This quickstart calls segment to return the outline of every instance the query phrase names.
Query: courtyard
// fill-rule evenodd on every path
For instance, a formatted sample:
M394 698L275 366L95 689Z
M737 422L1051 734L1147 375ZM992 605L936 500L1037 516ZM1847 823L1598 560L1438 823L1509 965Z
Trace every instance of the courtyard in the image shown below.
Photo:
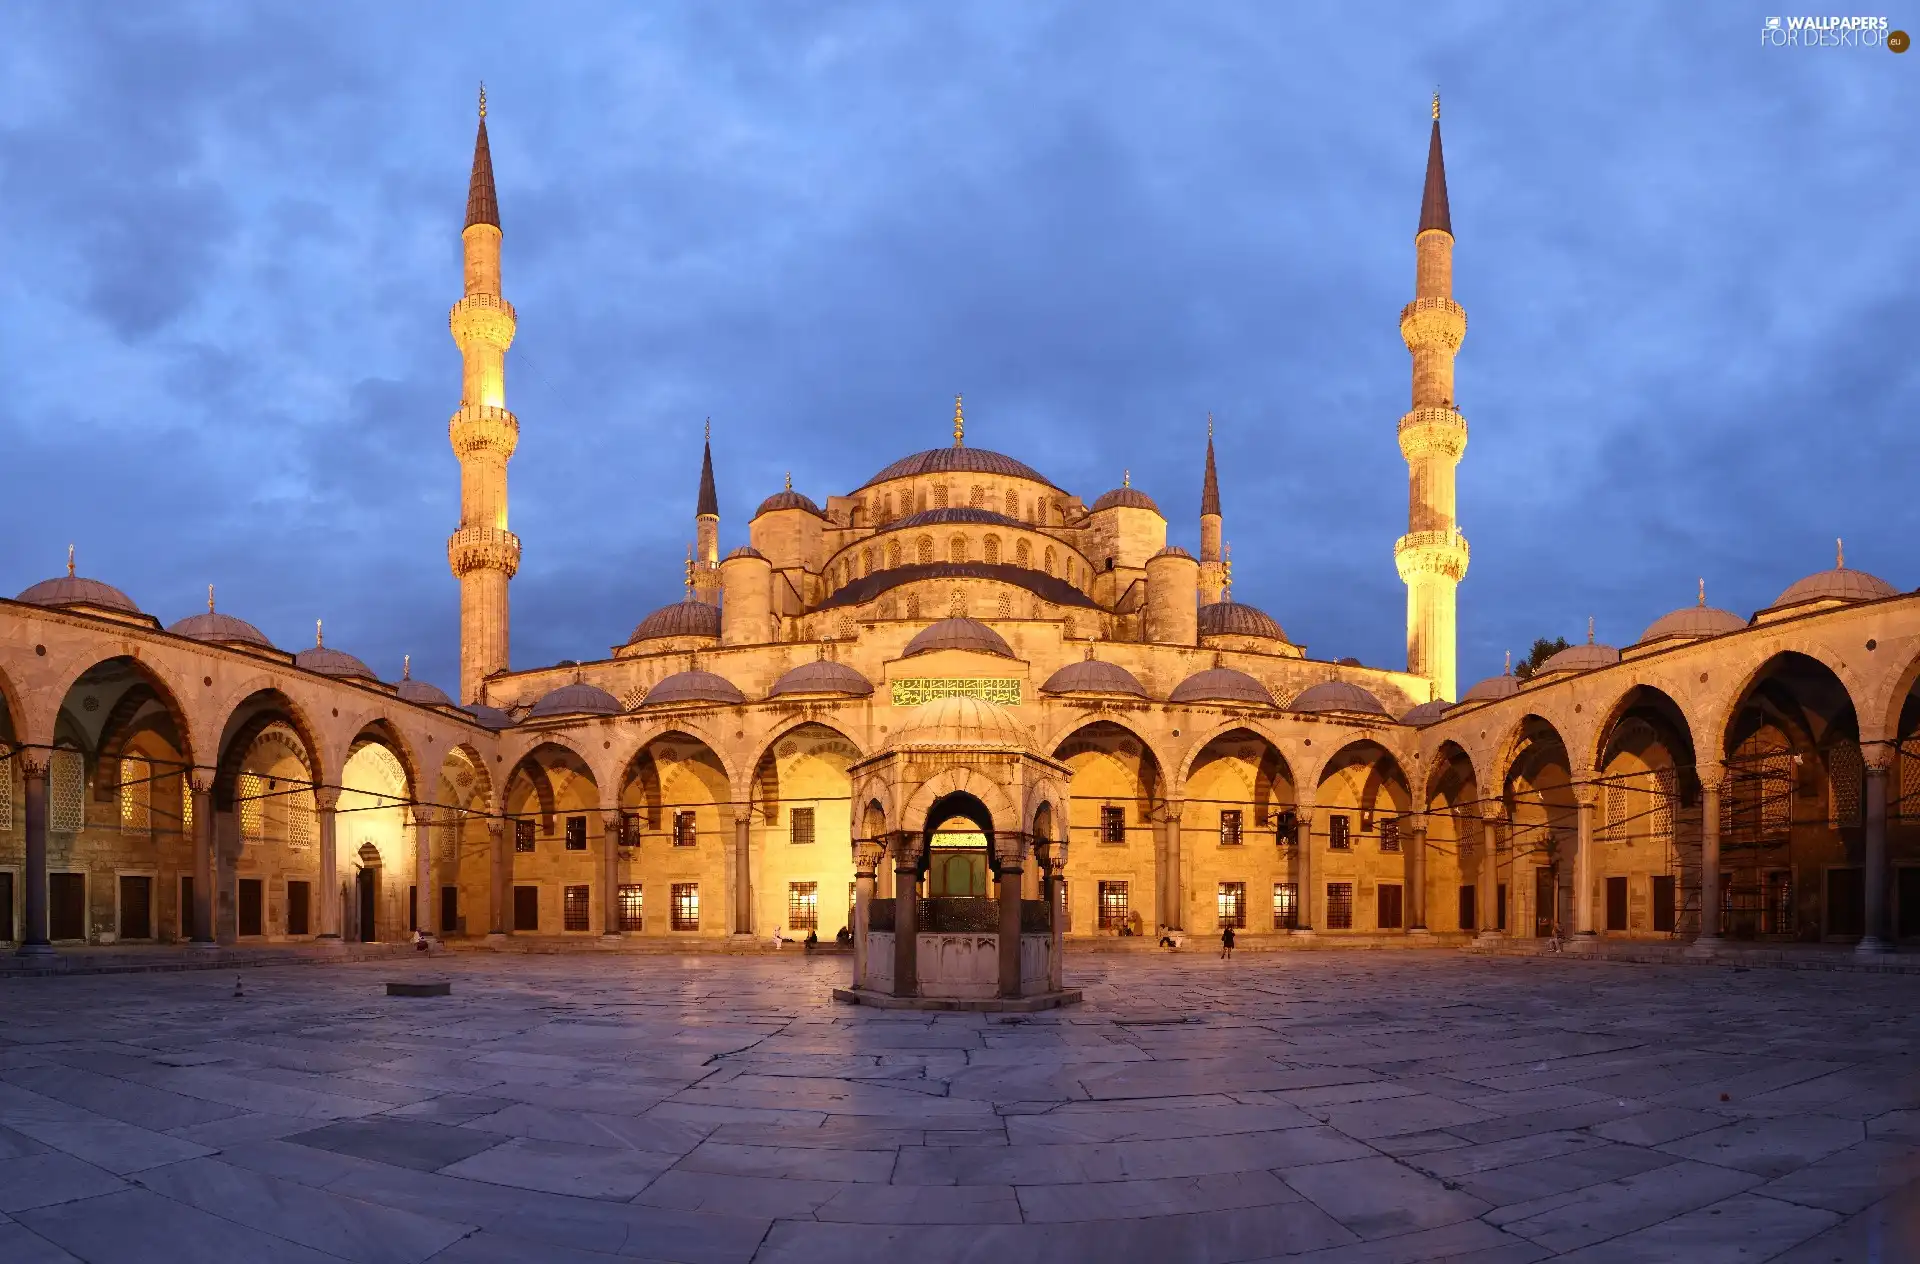
M1074 955L1067 969L1087 1003L1037 1016L891 1014L832 1004L846 957L490 956L0 982L0 1260L39 1261L754 1261L1340 1261L1890 1261L1920 1258L1911 1230L1920 1192L1920 978L1820 972L1466 957L1455 953L1291 953L1221 960L1202 953ZM450 979L450 998L387 997L388 980Z

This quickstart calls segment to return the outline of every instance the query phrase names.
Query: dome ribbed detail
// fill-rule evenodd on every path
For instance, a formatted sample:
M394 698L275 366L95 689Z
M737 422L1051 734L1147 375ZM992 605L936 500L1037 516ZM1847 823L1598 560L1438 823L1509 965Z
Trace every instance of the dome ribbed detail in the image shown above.
M1198 611L1198 632L1200 636L1221 635L1242 635L1268 638L1285 642L1286 636L1280 625L1264 612L1253 606L1241 603L1223 601L1199 606Z
M396 684L397 694L401 699L417 705L454 707L451 697L436 686L428 682L409 679L404 679Z
M208 611L180 620L166 629L171 633L210 643L234 645L247 645L269 649L276 648L260 630L249 622L221 612Z
M297 667L319 674L340 678L353 678L377 681L378 677L363 661L348 653L330 647L316 646L297 652L293 661Z
M1519 692L1521 683L1517 678L1509 674L1504 674L1482 680L1469 688L1462 697L1461 702L1493 701L1513 696Z
M475 703L458 708L470 715L483 727L497 731L512 727L515 722L507 712L483 704Z
M888 742L887 749L896 751L914 749L961 750L1025 750L1030 748L1030 735L1010 711L994 703L970 696L956 696L937 699L916 706Z
M1177 545L1166 545L1148 560L1168 557L1181 558L1191 561L1196 560L1190 552Z
M1360 686L1341 680L1328 680L1310 686L1295 696L1287 709L1305 713L1336 712L1387 715L1386 709L1375 695Z
M768 697L801 694L834 694L862 697L873 694L873 685L860 672L848 665L826 660L819 660L796 666L782 675L769 690Z
M745 702L745 697L738 688L721 676L707 671L691 670L667 676L650 688L641 703L642 707L658 705L696 703L740 704Z
M926 450L901 459L889 465L867 481L861 489L891 480L941 473L981 473L1029 480L1053 487L1050 480L1018 460L986 449L956 446Z
M1646 629L1636 644L1642 644L1666 638L1698 639L1743 630L1748 626L1746 620L1731 612L1713 607L1696 605L1677 609L1659 618Z
M1439 720L1453 704L1443 699L1437 699L1413 707L1401 717L1401 723L1414 727L1424 727Z
M768 513L783 510L801 510L822 518L826 517L824 511L806 495L788 488L769 497L763 501L755 512L755 517Z
M1143 492L1130 486L1109 490L1096 499L1090 507L1089 512L1095 513L1114 508L1132 508L1145 510L1160 514L1157 504Z
M1587 671L1612 665L1620 661L1619 651L1612 646L1588 643L1571 647L1553 655L1542 664L1536 674L1545 674L1558 671Z
M1093 659L1068 664L1051 675L1041 687L1042 692L1053 694L1083 693L1119 695L1148 698L1147 690L1131 672L1117 664Z
M751 546L747 545L734 549L725 560L748 559L768 560L764 554Z
M995 631L981 622L966 617L956 617L942 620L932 624L914 636L905 648L902 658L940 650L961 650L984 653L1012 659L1016 656L1005 640Z
M131 614L143 613L127 595L109 584L89 578L66 575L40 582L21 592L16 600L45 607L58 608L74 606L90 606Z
M653 611L637 625L629 639L628 644L650 639L683 636L718 638L721 633L721 613L717 606L690 598Z
M879 570L857 579L837 590L815 609L824 610L860 605L895 587L924 580L987 579L1018 586L1055 605L1099 609L1098 603L1063 579L1047 575L1041 571L1009 564L935 562L924 564L917 563Z
M533 719L572 714L605 715L619 715L624 709L617 698L599 687L582 682L576 682L553 690L538 700L529 711L526 718Z
M1897 591L1891 584L1869 573L1842 567L1837 567L1804 578L1793 584L1778 597L1770 609L1823 600L1850 602L1870 601L1896 595Z
M881 530L900 530L941 525L993 525L1023 529L1033 529L1032 525L996 511L969 507L951 507L921 511L882 525Z
M1273 706L1273 699L1265 687L1252 676L1232 668L1216 667L1197 672L1176 686L1169 696L1170 703L1216 702L1245 705Z

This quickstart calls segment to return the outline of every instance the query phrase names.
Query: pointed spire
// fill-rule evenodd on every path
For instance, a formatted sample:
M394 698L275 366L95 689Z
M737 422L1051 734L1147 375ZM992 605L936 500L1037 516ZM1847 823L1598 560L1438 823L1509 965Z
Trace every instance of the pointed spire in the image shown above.
M410 680L410 654L403 654L403 670L402 681Z
M316 647L324 647L323 622L321 619L316 619Z
M1704 577L1701 577L1698 582L1698 606L1705 607L1706 603Z
M1436 90L1433 101L1433 117L1428 158L1419 225L1416 235L1434 228L1452 235L1440 129L1439 95Z
M1844 552L1844 546L1843 539L1836 537L1836 569L1845 569ZM71 548L70 551L70 561L69 572L71 575Z
M1587 642L1590 646L1595 643L1595 622L1594 617L1590 615L1588 621Z
M1208 418L1208 436L1206 452L1201 511L1202 516L1211 515L1220 516L1221 510L1217 472L1213 440L1213 416L1209 411Z
M70 543L67 558L67 576L72 578L75 574L75 546Z
M210 583L208 587L207 608L209 613L215 613L215 589L214 585Z
M486 122L486 101L484 83L481 83L479 98L479 115L471 174L465 227L484 224L499 228L498 206Z
M1503 670L1503 675L1512 676L1512 654L1510 649L1505 652L1505 660Z
M785 471L784 490L791 492L792 488L791 471Z
M703 444L703 459L697 500L696 517L711 516L718 518L719 514L711 454L710 431L710 417L707 422L706 438Z
M1131 488L1130 475L1130 468L1123 471L1123 488Z
M955 400L953 437L954 441L953 446L957 448L964 447L964 419L961 394L956 393Z

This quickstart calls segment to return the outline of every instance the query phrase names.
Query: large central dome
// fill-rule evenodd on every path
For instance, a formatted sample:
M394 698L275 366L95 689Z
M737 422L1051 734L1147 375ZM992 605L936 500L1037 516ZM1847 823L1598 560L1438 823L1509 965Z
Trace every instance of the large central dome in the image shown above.
M1052 482L1035 470L1014 458L986 449L958 446L952 446L922 451L892 463L867 481L862 488L892 480L933 474L958 472L988 474L1029 480L1053 487Z

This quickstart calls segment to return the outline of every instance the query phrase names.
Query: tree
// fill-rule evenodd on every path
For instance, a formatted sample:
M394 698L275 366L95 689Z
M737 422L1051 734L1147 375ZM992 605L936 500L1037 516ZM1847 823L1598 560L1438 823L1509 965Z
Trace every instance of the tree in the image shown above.
M1564 637L1557 637L1551 640L1544 638L1538 638L1534 641L1526 659L1515 668L1514 675L1521 680L1527 680L1552 656L1571 647L1569 643Z

